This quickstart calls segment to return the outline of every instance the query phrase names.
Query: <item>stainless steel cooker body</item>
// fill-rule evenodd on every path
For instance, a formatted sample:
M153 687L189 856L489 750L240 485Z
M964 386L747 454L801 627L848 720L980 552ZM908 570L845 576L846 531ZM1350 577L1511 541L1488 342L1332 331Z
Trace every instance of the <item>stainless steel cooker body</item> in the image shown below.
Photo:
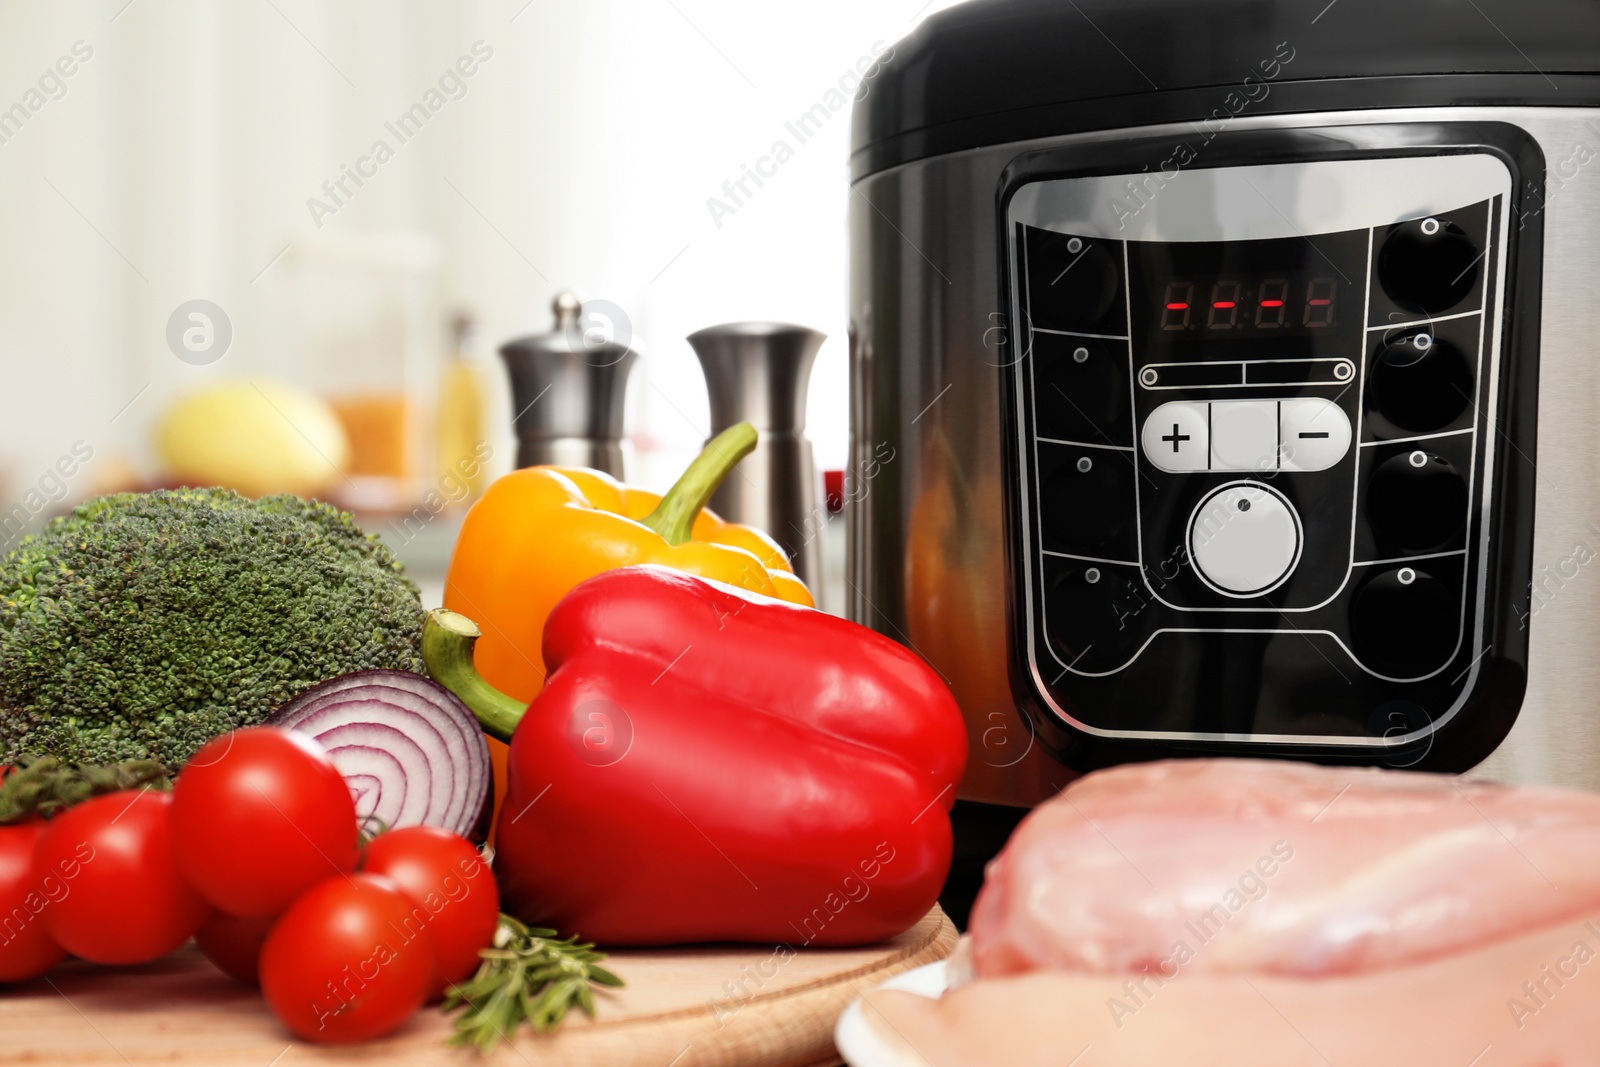
M1600 110L1545 107L1434 107L1235 117L1199 156L1170 166L1205 195L1189 202L1157 177L1164 166L1095 167L1084 160L1128 157L1128 145L1194 140L1196 123L1075 134L952 152L881 170L855 182L851 194L852 462L848 490L850 615L916 648L951 685L968 721L972 760L962 795L971 800L1029 806L1096 764L1128 758L1225 752L1465 769L1505 738L1476 772L1511 781L1600 788L1600 733L1593 710L1600 678L1600 502L1595 424L1600 417L1600 300ZM1279 488L1307 482L1223 465L1212 448L1208 486L1225 484L1220 471L1241 470L1225 507L1283 516L1279 541L1246 539L1220 563L1205 563L1194 516L1175 567L1194 571L1189 590L1161 585L1148 542L1106 557L1050 551L1036 527L1051 495L1038 470L1045 431L1028 416L1036 330L1024 301L1029 234L1082 243L1125 236L1209 239L1208 219L1250 217L1264 239L1366 231L1366 261L1390 225L1421 220L1455 178L1433 166L1460 153L1447 131L1495 130L1521 162L1465 193L1488 204L1476 418L1456 459L1470 487L1473 515L1457 565L1390 550L1393 580L1407 584L1431 569L1464 589L1461 644L1449 657L1424 719L1371 720L1365 736L1300 722L1287 706L1254 723L1172 727L1148 707L1119 712L1117 700L1149 702L1152 683L1116 680L1153 642L1148 632L1114 655L1054 645L1041 628L1049 583L1125 581L1123 603L1157 605L1161 632L1182 630L1187 610L1216 627L1272 579L1274 551L1304 572L1299 516ZM1309 388L1221 389L1211 401L1190 387L1157 414L1166 372L1132 352L1134 440L1074 462L1131 463L1135 478L1159 479L1185 462L1172 457L1207 420L1283 419ZM1305 192L1318 178L1319 146L1348 142L1365 157L1409 156L1422 170L1348 172L1328 219L1306 216L1307 195L1242 214L1222 202L1245 184ZM1383 448L1405 462L1447 462L1425 433L1367 449L1357 395L1347 457L1356 509ZM1273 601L1277 630L1316 629L1314 612L1379 554L1352 548L1323 591ZM1326 405L1372 385L1365 350L1345 367L1326 361ZM1454 716L1482 717L1483 752L1456 744L1447 757L1432 748ZM1059 359L1079 358L1093 345L1139 347L1132 324L1116 335L1053 338ZM1302 145L1306 167L1253 171L1252 145ZM1372 687L1417 675L1350 653ZM1408 322L1394 336L1419 348L1450 325ZM1094 171L1127 187L1119 209L1095 194ZM1367 347L1385 342L1377 310L1367 308ZM1167 308L1187 306L1167 290Z

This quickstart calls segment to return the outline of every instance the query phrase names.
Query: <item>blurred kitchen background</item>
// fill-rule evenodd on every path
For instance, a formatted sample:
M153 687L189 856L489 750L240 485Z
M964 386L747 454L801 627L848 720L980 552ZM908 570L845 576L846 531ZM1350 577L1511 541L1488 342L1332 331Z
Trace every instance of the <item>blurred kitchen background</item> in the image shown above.
M438 601L450 544L470 495L514 465L513 405L497 347L513 337L550 332L553 298L569 290L604 312L583 322L595 339L633 341L641 351L627 387L628 480L664 490L709 432L706 382L685 335L733 319L792 321L827 333L809 384L808 426L820 472L845 466L847 425L846 240L848 102L872 58L949 0L485 0L478 2L279 0L13 0L0 6L0 541L5 546L75 500L104 491L193 481L218 468L247 491L298 490L353 507L407 559L430 604ZM837 524L821 588L825 606L840 607Z

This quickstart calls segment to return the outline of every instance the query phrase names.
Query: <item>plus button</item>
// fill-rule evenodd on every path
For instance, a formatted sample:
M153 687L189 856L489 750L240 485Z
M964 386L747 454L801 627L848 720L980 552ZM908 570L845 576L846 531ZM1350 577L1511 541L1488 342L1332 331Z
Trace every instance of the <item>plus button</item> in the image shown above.
M1140 432L1139 442L1143 455L1156 469L1170 473L1202 472L1210 469L1211 448L1210 403L1205 401L1173 401L1160 405L1146 417Z

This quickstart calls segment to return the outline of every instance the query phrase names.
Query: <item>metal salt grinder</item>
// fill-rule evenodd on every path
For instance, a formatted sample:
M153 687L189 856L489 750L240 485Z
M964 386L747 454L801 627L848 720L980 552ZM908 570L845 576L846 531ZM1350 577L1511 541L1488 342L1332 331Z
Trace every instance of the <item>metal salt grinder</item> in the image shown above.
M752 423L760 434L757 446L724 481L711 500L711 508L727 519L756 526L774 537L791 557L796 574L815 588L820 575L820 536L827 517L818 502L813 447L804 432L807 388L814 359L826 335L802 326L765 322L738 322L704 328L686 338L702 364L710 399L712 436L743 420Z
M505 343L499 350L509 372L513 404L513 429L518 439L518 468L546 464L595 468L622 480L625 476L624 411L627 385L639 348L630 338L608 339L583 328L583 305L575 293L560 292L551 303L555 320L551 333L524 337Z

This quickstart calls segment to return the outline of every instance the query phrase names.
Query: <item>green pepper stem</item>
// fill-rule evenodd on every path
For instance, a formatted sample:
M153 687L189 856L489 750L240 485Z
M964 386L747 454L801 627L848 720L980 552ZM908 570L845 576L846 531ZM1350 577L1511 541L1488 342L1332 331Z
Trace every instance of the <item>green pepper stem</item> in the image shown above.
M741 422L716 435L662 499L656 508L641 521L659 534L671 545L680 545L689 540L695 520L717 489L738 463L756 447L759 433L749 422Z
M424 623L422 638L422 654L427 671L433 679L460 698L475 715L487 734L507 743L528 705L492 687L474 666L473 651L482 631L471 619L441 607L429 612Z

